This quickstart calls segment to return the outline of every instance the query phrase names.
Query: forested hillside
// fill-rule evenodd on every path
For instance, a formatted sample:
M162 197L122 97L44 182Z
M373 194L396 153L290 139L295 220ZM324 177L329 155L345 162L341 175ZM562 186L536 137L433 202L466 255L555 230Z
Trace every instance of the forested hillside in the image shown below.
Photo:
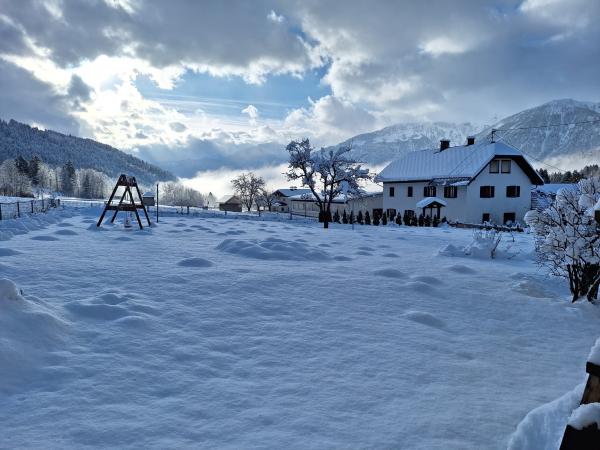
M61 167L70 161L76 169L93 169L104 173L112 178L124 173L135 176L142 184L150 184L156 181L174 180L175 176L169 172L110 146L95 141L62 134L57 132L40 130L13 120L8 122L0 120L0 162L9 159L14 159L20 156L28 160L36 156L49 166Z

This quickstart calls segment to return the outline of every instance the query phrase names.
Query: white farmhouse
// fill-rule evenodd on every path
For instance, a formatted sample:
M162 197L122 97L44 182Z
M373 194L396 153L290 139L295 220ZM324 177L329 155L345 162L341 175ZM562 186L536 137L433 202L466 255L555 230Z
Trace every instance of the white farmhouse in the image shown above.
M442 140L439 148L412 152L399 159L392 162L376 177L376 181L382 182L384 187L383 208L392 214L424 215L445 217L450 221L469 223L491 222L501 224L523 220L525 213L531 209L531 190L534 185L542 185L543 181L531 165L519 150L502 142L488 142L475 143L474 137L469 137L466 145L450 147L450 140Z

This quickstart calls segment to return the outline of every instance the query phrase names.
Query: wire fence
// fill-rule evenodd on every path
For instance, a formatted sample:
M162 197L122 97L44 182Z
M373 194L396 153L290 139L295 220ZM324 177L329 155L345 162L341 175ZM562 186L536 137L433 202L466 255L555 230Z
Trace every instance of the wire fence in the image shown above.
M51 208L55 208L60 206L60 199L33 199L31 200L19 200L12 202L0 202L0 220L14 219L37 213L45 213Z

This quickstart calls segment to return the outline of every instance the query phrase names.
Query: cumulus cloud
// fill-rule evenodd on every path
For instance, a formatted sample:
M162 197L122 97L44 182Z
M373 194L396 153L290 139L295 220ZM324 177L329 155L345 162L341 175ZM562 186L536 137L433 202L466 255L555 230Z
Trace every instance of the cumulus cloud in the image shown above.
M78 127L83 134L162 162L175 161L184 170L232 168L278 164L282 156L274 148L293 138L308 136L318 145L331 145L357 134L403 120L491 121L493 116L504 116L555 98L569 97L600 101L600 60L598 56L600 2L593 0L514 0L449 2L445 0L392 2L293 0L269 0L221 2L167 2L160 0L4 0L0 13L1 113L5 116L70 131ZM325 94L302 105L295 104L275 119L256 100L244 99L242 117L237 103L230 117L211 115L197 108L189 109L143 97L135 81L143 74L163 90L176 89L189 72L200 72L223 78L240 77L250 84L264 84L268 93L270 78L284 74L302 78L314 70L318 68ZM183 161L198 161L187 169Z
M249 117L250 123L255 124L259 116L259 114L258 110L254 105L250 104L240 112L247 115Z
M327 95L315 101L310 100L310 107L293 110L286 118L284 127L290 135L301 136L314 136L320 145L329 145L340 141L343 137L371 130L375 127L377 119L368 111L357 106L349 101L343 100L331 95Z

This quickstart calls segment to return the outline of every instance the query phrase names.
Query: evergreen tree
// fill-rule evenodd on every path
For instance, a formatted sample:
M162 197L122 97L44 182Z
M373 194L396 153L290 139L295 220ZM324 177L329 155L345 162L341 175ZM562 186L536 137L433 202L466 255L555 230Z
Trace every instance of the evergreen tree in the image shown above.
M363 225L364 221L363 223L363 216L362 211L359 211L357 217L357 222L362 225Z
M402 225L403 218L399 215L401 214L396 214L395 219L396 224L400 226L401 225Z
M25 160L20 154L15 160L15 165L19 173L19 174L29 176L29 166L27 160Z
M388 222L387 214L385 211L382 216L382 225L385 226L389 223Z
M373 217L372 224L375 226L379 226L380 222L380 215L378 213L374 212Z
M405 210L403 216L404 225L409 226L411 225L411 219L408 213L408 210Z
M336 210L333 216L333 222L338 223L340 223L340 217L338 211Z
M424 227L424 217L421 213L418 218L418 226L422 227L423 225Z
M414 227L418 226L418 221L416 215L413 215L411 219L410 218L410 222L411 226L416 226Z
M348 224L348 219L347 214L345 209L343 212L342 218L342 222L345 224Z
M425 216L424 219L424 226L430 227L431 225L431 220L430 216Z
M364 222L366 225L371 225L371 220L370 216L369 211L366 211L365 215Z
M36 154L29 162L28 167L29 177L33 186L35 187L39 185L40 181L40 172L41 162L40 158Z
M73 195L75 191L76 183L76 172L74 167L71 161L68 161L63 167L61 173L61 189L65 195Z
M432 223L433 227L438 227L440 221L439 220L437 216L438 215L434 216Z
M355 223L355 219L353 211L351 211L349 217L349 223L351 224Z

